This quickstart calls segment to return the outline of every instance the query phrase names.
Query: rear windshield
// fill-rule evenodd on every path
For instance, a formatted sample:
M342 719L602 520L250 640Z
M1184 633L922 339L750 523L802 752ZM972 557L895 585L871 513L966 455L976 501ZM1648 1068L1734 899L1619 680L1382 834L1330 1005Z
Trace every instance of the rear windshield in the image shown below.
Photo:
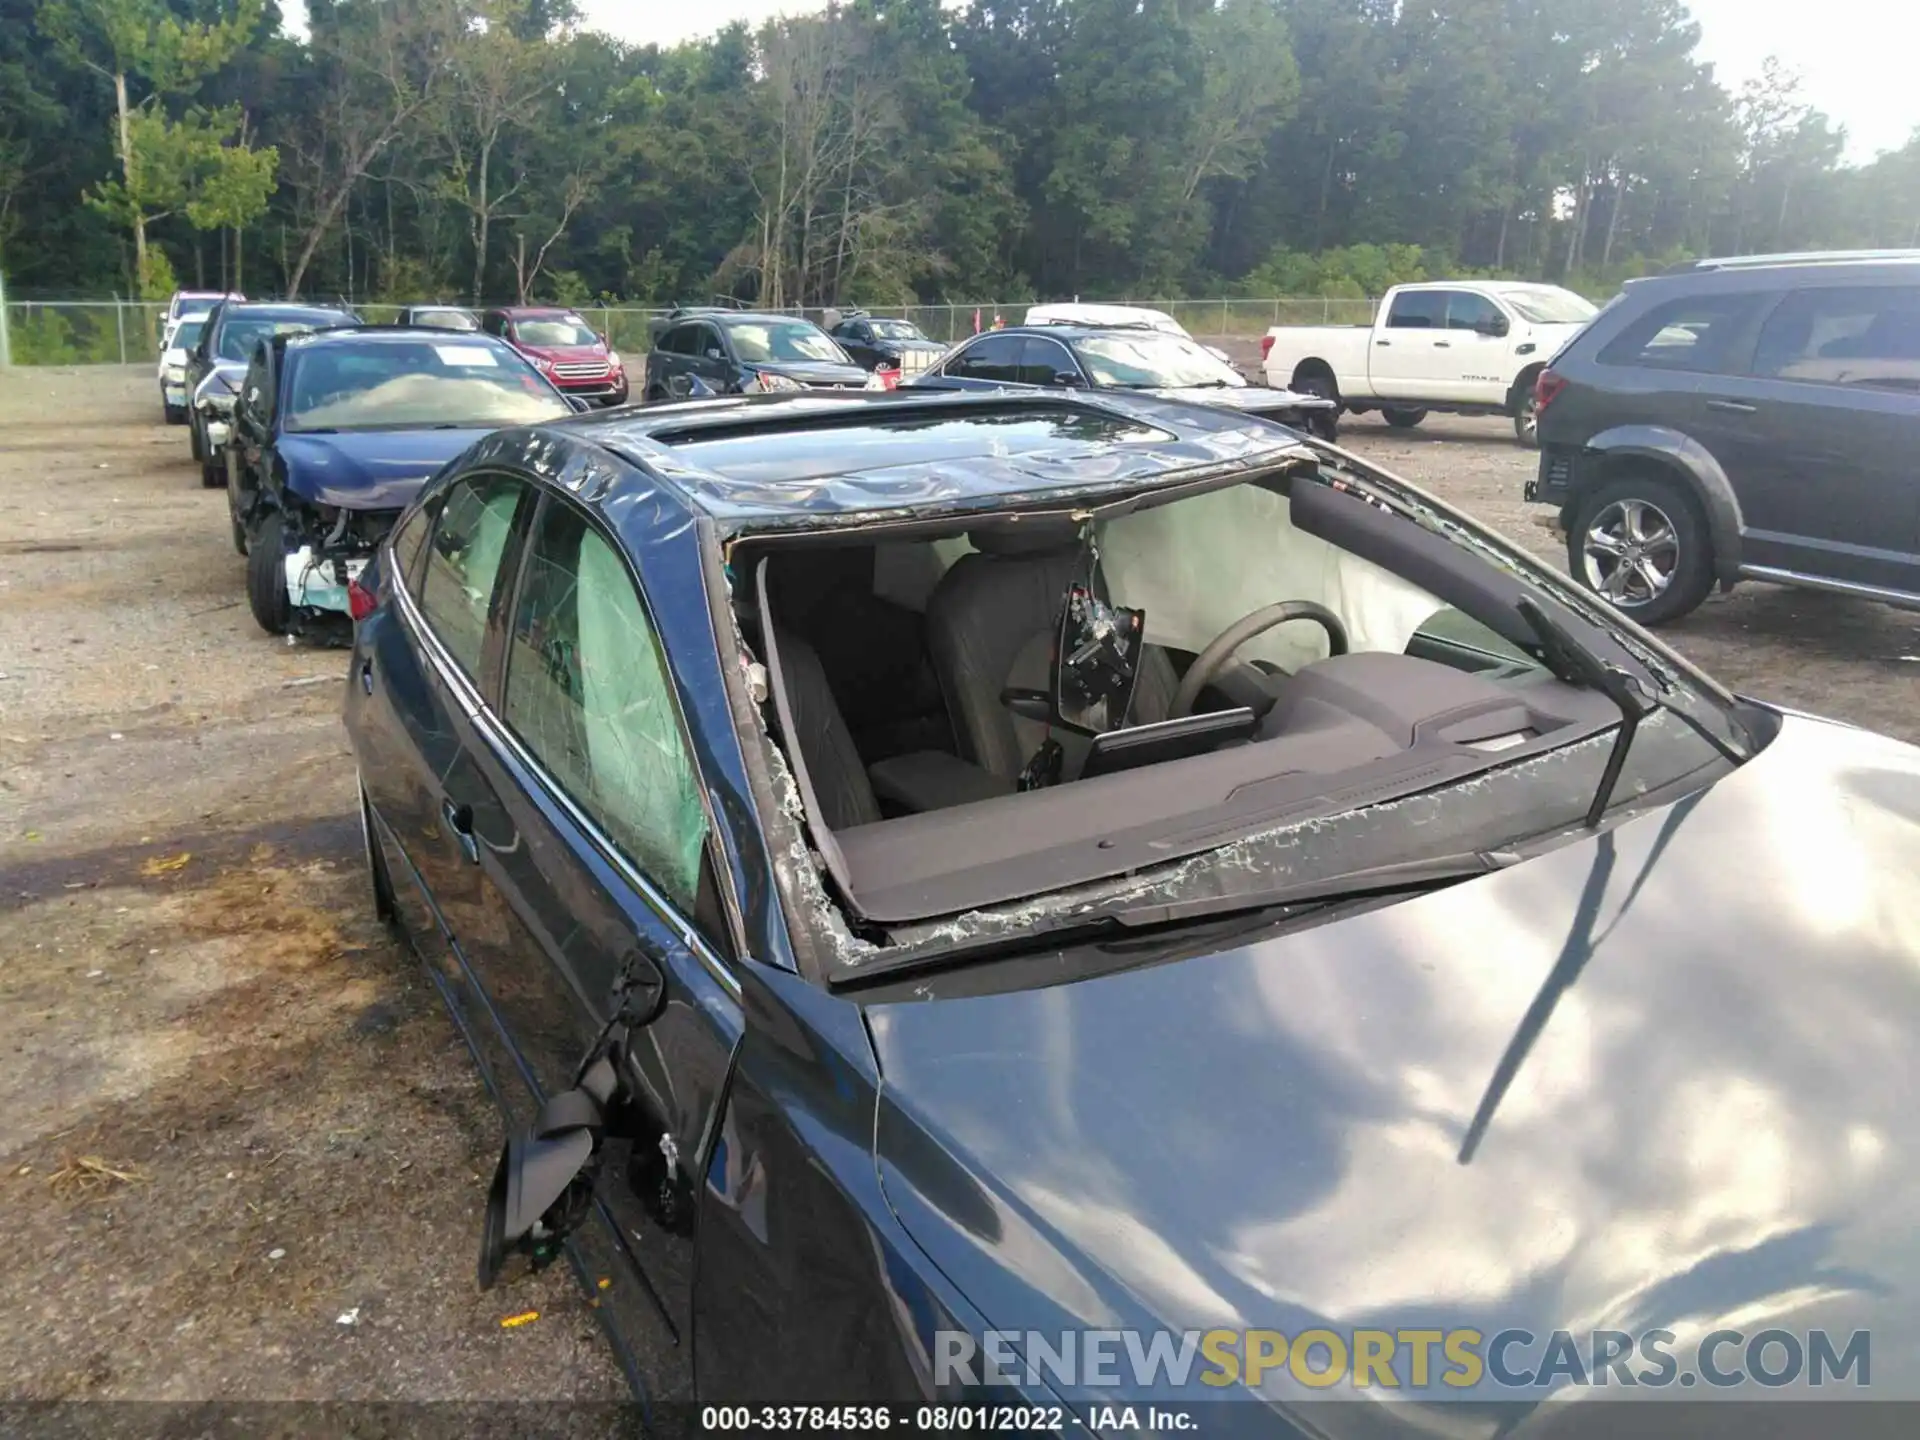
M416 344L387 342L359 347L332 345L299 354L290 367L285 428L291 431L368 429L492 427L540 422L572 413L566 401L517 356L506 355L487 342L422 342Z
M205 315L179 322L175 329L170 348L186 350L192 348L197 342L204 327Z
M927 338L919 328L908 321L896 319L876 319L869 322L875 335L884 339L907 340L923 340Z

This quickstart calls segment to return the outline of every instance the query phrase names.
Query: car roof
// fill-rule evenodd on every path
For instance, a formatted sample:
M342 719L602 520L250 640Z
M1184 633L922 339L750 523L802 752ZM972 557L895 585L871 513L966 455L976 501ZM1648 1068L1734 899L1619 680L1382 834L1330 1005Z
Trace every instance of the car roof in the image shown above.
M1146 335L1178 340L1192 337L1156 328L1143 322L1126 324L1073 321L1048 321L1026 324L1004 326L996 330L983 330L976 336L967 336L962 343L997 335L1033 335L1056 339L1106 336L1125 338L1136 338Z
M518 352L504 342L483 332L459 332L433 327L397 324L393 325L344 325L312 331L294 332L273 337L272 343L280 348L303 350L349 344L417 344L481 346L503 354L518 357Z
M1741 256L1715 257L1683 262L1661 273L1667 275L1693 273L1709 270L1920 262L1920 248L1868 250L1789 252Z
M516 307L497 307L489 313L502 315L511 318L578 317L578 311L566 307L548 306L518 306ZM411 308L461 308L453 306L429 306L424 305Z
M689 508L712 517L728 531L834 524L852 517L924 519L1021 500L1044 502L1135 489L1209 469L1256 466L1307 453L1299 436L1268 423L1232 412L1135 395L897 390L724 397L607 411L550 422L546 427L598 445L649 472L608 486L599 504L665 480Z
M269 317L301 317L313 315L352 315L352 311L343 305L311 304L288 302L242 302L234 301L220 306L217 312L222 319L237 313Z

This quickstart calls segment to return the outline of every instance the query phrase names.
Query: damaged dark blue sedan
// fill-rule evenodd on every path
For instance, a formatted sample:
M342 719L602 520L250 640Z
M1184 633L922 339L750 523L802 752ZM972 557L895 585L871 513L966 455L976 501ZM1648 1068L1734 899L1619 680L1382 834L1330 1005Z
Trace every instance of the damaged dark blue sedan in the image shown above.
M779 1418L797 1404L902 1405L940 1429L1027 1416L1046 1433L1124 1429L1129 1404L1191 1409L1202 1435L1614 1434L1618 1395L1541 1358L1565 1335L1627 1337L1642 1396L1680 1393L1786 1334L1802 1355L1847 1362L1832 1384L1901 1392L1915 1374L1920 1248L1911 1103L1920 1025L1920 753L1864 732L1740 700L1586 592L1417 489L1337 449L1253 418L1143 396L1003 393L766 396L684 402L493 433L441 472L380 547L362 581L377 605L357 628L345 715L357 759L374 902L421 954L508 1116L509 1135L485 1200L480 1282L510 1286L518 1270L566 1257L592 1294L653 1426L793 1428ZM1667 1335L1672 1391L1659 1391L1649 1336ZM1638 1434L1697 1429L1643 1405Z
M343 326L316 332L274 335L259 342L239 383L225 465L230 524L235 548L248 559L247 590L251 611L262 628L277 635L328 614L349 615L357 602L353 581L394 521L431 475L494 428L549 420L574 413L576 408L512 348L490 337L425 328Z

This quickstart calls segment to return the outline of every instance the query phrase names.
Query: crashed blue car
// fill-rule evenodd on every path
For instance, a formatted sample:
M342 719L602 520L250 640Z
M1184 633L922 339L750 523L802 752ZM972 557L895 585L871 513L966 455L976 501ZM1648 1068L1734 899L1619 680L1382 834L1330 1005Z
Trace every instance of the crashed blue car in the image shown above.
M256 621L271 634L289 633L330 613L352 614L354 581L370 554L429 477L495 428L548 421L575 413L575 407L513 349L492 337L409 327L356 327L270 337L258 345L239 384L225 474L235 549L247 557L247 596Z
M1597 599L1428 494L1336 448L1247 415L1123 392L901 390L671 401L492 434L438 476L378 550L344 688L374 905L412 938L510 1120L483 1216L478 1282L513 1291L524 1268L570 1260L660 1433L814 1429L803 1403L873 1434L876 1405L906 1434L966 1428L1117 1436L1149 1405L1194 1416L1199 1436L1566 1436L1843 1433L1829 1406L1816 1429L1705 1426L1687 1407L1541 1403L1620 1365L1643 1396L1701 1396L1744 1372L1744 1396L1920 1395L1911 1090L1920 1004L1920 751L1735 696Z

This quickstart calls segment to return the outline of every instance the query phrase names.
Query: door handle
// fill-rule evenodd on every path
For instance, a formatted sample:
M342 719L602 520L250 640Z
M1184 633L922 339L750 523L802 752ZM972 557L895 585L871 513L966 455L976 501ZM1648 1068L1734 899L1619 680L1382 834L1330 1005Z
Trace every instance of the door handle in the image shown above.
M478 844L473 832L473 814L470 806L449 800L443 802L442 817L458 839L462 852L469 862L478 864Z
M1374 341L1376 345L1382 347L1388 347L1391 345L1391 341L1383 339Z
M1444 341L1437 341L1433 343L1435 348L1450 348L1450 342Z
M374 684L371 661L370 659L363 659L359 672L361 688L366 695L371 696L374 691Z
M1729 413L1746 414L1756 413L1757 407L1749 403L1730 400L1715 399L1706 401L1708 409Z

